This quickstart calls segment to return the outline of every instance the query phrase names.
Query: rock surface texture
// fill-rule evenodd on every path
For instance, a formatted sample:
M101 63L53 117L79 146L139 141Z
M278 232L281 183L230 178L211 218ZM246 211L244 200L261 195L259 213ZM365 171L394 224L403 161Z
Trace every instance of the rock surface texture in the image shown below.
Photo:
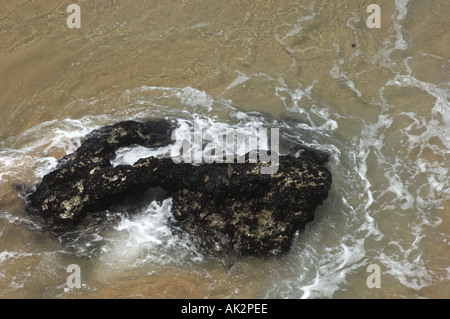
M27 195L27 210L44 218L52 230L59 231L70 230L90 213L101 211L125 199L128 195L138 192L144 192L150 187L162 187L172 199L173 227L189 233L192 241L205 251L213 253L234 253L240 255L277 255L288 251L296 231L304 228L314 217L314 211L326 198L332 182L331 174L325 166L329 155L306 147L297 158L291 155L279 156L279 170L274 174L260 174L262 162L250 163L247 158L246 163L218 163L194 165L187 163L176 164L171 158L150 158L141 159L132 165L120 165L113 167L111 163L117 149L125 146L140 145L153 148L169 145L173 126L166 120L145 122L125 121L98 129L89 134L77 150L61 159L57 168L45 176L32 193Z

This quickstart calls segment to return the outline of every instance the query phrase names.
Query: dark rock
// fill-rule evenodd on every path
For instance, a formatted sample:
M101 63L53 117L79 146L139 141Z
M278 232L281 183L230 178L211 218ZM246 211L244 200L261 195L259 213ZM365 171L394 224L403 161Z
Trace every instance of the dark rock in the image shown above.
M104 127L89 134L77 151L62 158L56 170L48 174L27 198L27 210L46 219L52 229L57 231L71 229L89 213L101 211L124 199L130 194L144 191L151 187L161 186L173 199L172 211L175 229L185 230L199 246L210 252L232 252L245 255L276 255L289 250L294 234L314 218L314 210L326 199L331 183L331 173L323 166L328 159L328 154L305 147L298 157L288 155L279 157L279 170L274 174L260 174L264 162L248 163L248 153L246 163L219 163L194 165L187 163L176 164L171 158L143 158L132 165L112 166L110 161L119 147L135 145L150 147L161 147L169 144L173 126L166 120L143 123L128 121Z
M64 157L60 160L57 169L44 176L42 181L37 187L35 191L28 196L28 210L38 214L48 220L52 229L69 229L79 222L86 212L106 208L119 201L135 188L146 187L152 186L150 179L144 183L140 178L133 178L134 170L130 167L119 167L113 168L110 161L118 148L133 145L140 145L148 147L157 147L169 145L172 127L168 121L163 120L143 123L132 121L126 121L103 127L90 133L82 144L75 152Z

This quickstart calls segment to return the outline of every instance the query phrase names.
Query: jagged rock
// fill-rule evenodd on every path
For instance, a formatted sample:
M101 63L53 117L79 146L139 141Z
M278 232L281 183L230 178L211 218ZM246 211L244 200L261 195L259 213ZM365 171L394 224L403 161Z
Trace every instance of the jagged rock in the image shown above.
M173 200L172 211L174 218L174 229L180 229L190 234L193 241L206 251L215 252L233 252L241 255L276 255L289 250L294 234L314 218L314 210L326 199L331 183L331 173L324 166L328 159L326 153L307 148L297 157L288 155L279 157L279 170L274 174L260 174L262 162L250 163L248 153L246 163L219 163L194 165L187 163L176 164L171 158L150 158L141 159L132 165L120 165L113 167L110 162L118 148L137 144L148 147L161 147L169 144L173 126L165 120L142 123L127 121L104 127L90 133L77 150L61 159L57 168L46 176L27 198L27 210L46 219L53 230L68 230L76 225L89 213L103 210L124 199L130 194L144 191L151 187L161 186Z

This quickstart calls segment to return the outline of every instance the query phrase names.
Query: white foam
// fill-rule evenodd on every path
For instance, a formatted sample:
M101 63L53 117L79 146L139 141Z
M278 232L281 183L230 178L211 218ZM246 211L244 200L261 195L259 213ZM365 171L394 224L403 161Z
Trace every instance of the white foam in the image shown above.
M337 59L334 64L330 72L331 77L335 78L336 79L344 81L349 89L355 93L362 100L367 102L363 97L362 93L357 89L353 81L351 81L347 75L343 72L340 71L340 65L344 64L344 59Z
M1 265L5 262L11 259L16 259L31 256L34 254L32 253L25 252L21 252L9 251L5 250L0 252L0 265Z
M176 96L184 103L191 106L194 105L194 106L198 105L204 107L206 107L210 112L214 101L213 98L204 91L202 91L189 87L185 87L176 93Z
M430 273L425 265L425 262L418 257L414 261L409 261L407 257L414 251L416 247L411 247L406 250L397 243L391 242L390 244L396 246L398 250L402 252L402 256L406 256L406 258L395 258L395 256L388 255L382 252L379 254L379 259L386 267L385 273L394 277L404 286L417 290L430 286L433 282L431 273Z
M380 158L381 150L384 144L384 135L380 131L388 127L392 124L392 118L387 115L380 115L377 123L370 124L366 124L363 129L361 133L360 146L360 150L358 154L358 160L357 167L358 173L361 179L365 185L365 194L367 194L367 198L364 209L366 210L372 205L374 201L373 194L371 188L372 186L370 182L368 177L367 158L371 152L371 148L375 148L378 152L375 152L378 158Z
M407 201L403 203L400 206L401 209L406 210L414 208L415 200L414 198L411 194L407 189L403 183L400 177L396 173L392 172L386 172L385 177L389 180L390 184L386 191L392 192L392 193L396 194L398 199L405 200Z
M414 77L408 63L408 57L404 61L408 75L396 74L393 79L387 82L385 86L411 87L420 89L436 99L435 103L426 116L411 111L399 113L410 118L413 122L406 127L398 129L399 139L405 138L406 144L405 150L399 149L392 150L394 154L387 157L384 147L384 129L396 124L389 116L384 115L384 122L380 116L379 122L371 127L365 126L362 140L368 148L362 153L361 176L366 175L368 167L364 168L368 153L372 149L376 155L379 166L383 168L385 177L388 184L387 188L377 190L381 193L376 200L383 201L385 194L390 193L395 195L394 199L388 197L391 205L385 205L383 210L394 212L401 221L393 233L385 234L385 238L389 241L390 250L396 252L388 255L381 251L379 261L387 268L386 272L398 280L400 284L413 289L419 290L432 284L432 273L426 266L422 256L424 235L427 227L437 227L443 220L430 214L430 207L438 207L444 198L450 198L448 172L448 167L442 162L436 161L432 162L420 156L423 150L428 147L438 155L449 153L449 143L447 131L449 126L448 117L449 112L448 95L449 91L433 84L421 81ZM412 240L405 238L401 243L396 241L398 237L404 237L402 227L406 227ZM429 142L433 138L439 138L442 142L443 147ZM425 179L429 182L419 186L415 180ZM411 132L417 129L422 130L418 135ZM409 160L410 154L413 159L418 156L417 160ZM419 156L415 153L419 148ZM385 111L390 109L386 106Z
M239 74L238 75L225 89L224 92L225 92L243 83L244 83L250 79L251 78L247 76L238 70L235 71Z
M33 229L41 229L41 227L35 223L32 219L27 216L23 217L14 215L9 212L5 211L6 212L0 212L0 219L6 219L9 223L14 224L26 224L28 228ZM1 236L1 231L0 233L0 238Z
M168 87L148 86L144 85L139 88L143 91L167 91L170 97L174 97L178 99L181 103L185 104L190 107L195 106L199 106L205 108L211 112L214 99L204 91L199 90L191 87L177 88L172 87Z
M172 146L168 146L160 148L148 148L143 146L137 145L138 146L122 147L116 151L116 157L110 161L113 167L115 167L118 165L132 165L140 159L144 158L153 157L159 157L163 156L172 151Z
M426 124L426 131L419 136L414 137L410 134L408 134L410 141L414 146L419 142L426 141L433 137L439 138L449 151L450 149L450 105L448 101L450 97L450 90L447 88L441 88L434 84L428 82L420 81L411 75L411 70L409 70L409 75L397 75L391 80L387 82L386 86L410 87L417 88L426 92L431 96L432 96L437 100L431 110L431 115L432 115ZM402 113L414 118L418 123L418 120L413 113L407 112ZM437 119L442 117L442 123ZM406 59L404 64L408 66Z
M302 23L310 20L320 13L312 12L311 14L303 16L296 20L296 24L285 23L275 27L275 32L274 36L275 38L285 50L292 54L296 52L304 52L313 49L318 49L317 47L313 47L302 49L294 49L290 48L288 44L284 41L288 38L294 36L300 36L303 29ZM292 27L290 31L281 36L276 32L279 28L287 26Z
M57 164L57 159L53 156L49 156L55 151L59 154L66 154L74 151L80 146L82 138L94 129L99 127L101 122L106 119L103 116L95 117L88 116L80 119L71 119L67 118L60 121L55 120L42 123L28 129L18 136L12 137L4 141L0 142L1 151L0 152L0 182L6 182L19 179L26 183L23 177L25 172L30 172L30 176L34 175L36 181L40 179L55 168Z
M406 50L408 46L402 35L402 28L400 22L406 17L407 13L407 5L410 0L395 0L395 5L398 12L398 14L397 15L392 17L394 21L394 28L397 32L396 37L396 42L394 48L395 49L402 50Z
M174 143L168 146L169 151L172 158L182 157L186 162L195 162L192 156L194 153L194 148L199 146L192 143L185 149L183 149L183 141L190 141L192 136L195 134L201 135L202 147L200 150L195 150L197 152L201 151L202 159L208 162L212 162L217 158L223 158L222 154L213 154L212 150L224 149L225 134L230 131L243 134L247 140L252 139L258 142L258 147L264 149L268 149L268 138L263 134L259 134L259 129L263 127L263 122L254 119L238 125L233 125L228 123L217 121L207 117L195 116L195 120L178 120L178 126L174 131L172 135ZM236 143L235 141L233 150L225 150L232 152L236 155L241 156L250 151L248 143ZM244 117L249 119L248 114ZM191 156L188 160L186 156Z
M318 235L316 237L307 237L308 245L303 246L301 252L295 249L287 258L286 262L279 266L282 270L282 275L268 292L265 297L270 298L332 298L337 290L342 289L342 285L346 284L348 276L363 266L367 263L365 259L366 253L364 246L364 239L356 239L351 235L347 235L340 239L341 245L335 245Z
M161 203L154 201L151 202L144 207L136 214L123 216L120 222L115 228L115 232L111 233L108 239L108 245L103 248L101 259L103 265L111 268L115 271L123 267L133 267L152 264L159 265L180 265L184 263L199 262L203 260L203 256L197 252L195 248L187 238L182 238L174 234L172 228L169 224L172 217L171 211L172 199L168 198Z

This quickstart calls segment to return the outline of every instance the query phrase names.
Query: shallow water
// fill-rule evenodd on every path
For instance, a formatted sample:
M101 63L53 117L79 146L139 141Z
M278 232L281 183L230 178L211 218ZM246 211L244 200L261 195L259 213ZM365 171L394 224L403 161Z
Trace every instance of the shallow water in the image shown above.
M415 1L403 0L377 2L381 9L381 28L369 29L366 24L368 1L166 1L81 1L81 29L69 29L66 24L68 1L0 1L0 298L445 298L450 298L450 189L449 22L450 4L444 0ZM333 174L333 185L327 200L317 209L315 221L297 236L289 254L274 258L209 257L200 253L186 237L173 235L169 228L171 200L159 198L157 190L150 190L108 210L106 220L91 220L85 227L59 237L52 236L40 222L25 213L23 199L14 185L33 186L56 165L57 159L75 150L88 132L103 125L127 119L143 120L163 117L174 119L189 129L195 119L208 127L258 128L262 126L279 128L283 136L327 151L333 156L328 166ZM68 265L78 264L81 271L81 288L67 287ZM369 288L367 267L372 264L380 266L380 288ZM128 156L146 156L148 151L138 149Z

